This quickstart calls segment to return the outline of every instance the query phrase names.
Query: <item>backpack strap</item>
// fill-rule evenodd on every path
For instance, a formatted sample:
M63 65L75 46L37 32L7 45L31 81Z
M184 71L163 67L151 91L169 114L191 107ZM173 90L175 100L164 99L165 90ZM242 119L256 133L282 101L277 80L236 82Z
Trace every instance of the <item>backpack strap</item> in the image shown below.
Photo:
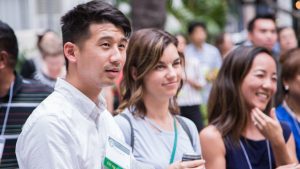
M184 121L182 117L178 116L176 116L176 118L182 127L184 131L185 131L189 138L192 145L193 145L193 142L192 135L188 126L185 121Z
M180 116L175 116L178 121L183 129L186 133L187 134L192 145L193 145L193 142L192 135L187 124L186 123ZM134 133L132 123L129 117L129 116L124 113L121 113L120 115L127 120L130 126L130 130L131 134L130 132L131 136L130 145L132 148L133 151L134 147Z
M130 126L130 130L131 134L130 132L131 136L130 145L132 148L132 152L134 148L134 133L132 123L128 115L124 114L126 113L121 113L120 115L127 120Z

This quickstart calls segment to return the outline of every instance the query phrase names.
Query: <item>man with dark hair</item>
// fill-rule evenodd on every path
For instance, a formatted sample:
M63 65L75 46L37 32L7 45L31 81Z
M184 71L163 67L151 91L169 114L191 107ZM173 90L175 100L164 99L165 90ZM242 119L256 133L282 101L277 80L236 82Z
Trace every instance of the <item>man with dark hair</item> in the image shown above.
M103 87L112 85L117 78L123 66L125 61L128 39L131 33L131 28L129 20L117 9L104 2L98 1L91 1L87 3L78 5L63 16L61 20L62 24L63 48L67 64L67 72L66 79L58 79L54 91L31 115L24 126L21 134L18 139L16 152L20 168L67 169L101 169L107 144L106 143L109 137L125 141L122 133L115 122L113 118L106 108L104 99L99 95Z
M11 27L4 22L0 21L0 133L0 169L5 168L18 168L17 160L15 154L15 146L18 135L20 134L22 125L23 125L28 117L36 106L50 94L51 89L44 86L33 81L24 80L20 75L15 72L15 66L17 62L18 50L18 46L17 39L14 32Z
M248 38L252 45L260 47L264 47L272 51L273 48L277 40L277 35L276 28L275 17L274 16L270 14L265 14L267 15L258 15L251 20L248 24Z

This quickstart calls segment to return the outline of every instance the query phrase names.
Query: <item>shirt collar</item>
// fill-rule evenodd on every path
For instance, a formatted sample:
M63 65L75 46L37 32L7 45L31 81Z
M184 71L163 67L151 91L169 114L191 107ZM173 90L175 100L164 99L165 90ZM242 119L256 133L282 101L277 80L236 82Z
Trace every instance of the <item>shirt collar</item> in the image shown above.
M99 96L99 101L97 105L84 94L76 88L71 84L63 79L59 78L58 77L55 87L55 92L57 92L63 95L67 100L69 102L81 113L85 116L90 118L94 120L95 121L97 120L101 112L105 111L106 109L105 102L103 98Z
M202 46L202 49L200 50L192 43L189 44L190 47L192 51L197 53L205 51L207 47L207 43L205 41Z

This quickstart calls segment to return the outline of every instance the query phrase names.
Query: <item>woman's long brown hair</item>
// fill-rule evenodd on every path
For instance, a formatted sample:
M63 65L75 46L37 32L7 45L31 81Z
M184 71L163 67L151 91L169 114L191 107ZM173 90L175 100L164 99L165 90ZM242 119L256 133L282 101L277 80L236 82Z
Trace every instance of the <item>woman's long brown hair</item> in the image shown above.
M225 140L229 138L233 143L237 143L240 138L242 131L245 129L248 118L247 113L249 113L246 107L244 99L241 92L241 85L245 77L248 73L252 65L254 59L258 54L262 53L266 53L272 56L268 50L264 48L258 48L241 46L230 52L224 60L223 64L213 85L210 95L208 103L208 117L209 123L215 126L220 132L222 136ZM264 112L270 112L272 99L267 106ZM274 60L276 62L275 58L272 57Z

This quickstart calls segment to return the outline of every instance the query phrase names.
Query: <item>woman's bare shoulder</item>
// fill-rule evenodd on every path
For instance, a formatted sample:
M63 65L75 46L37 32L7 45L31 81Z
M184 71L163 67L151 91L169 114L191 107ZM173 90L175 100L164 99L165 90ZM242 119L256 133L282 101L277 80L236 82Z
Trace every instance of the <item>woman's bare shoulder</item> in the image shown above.
M223 150L225 150L225 148L222 136L220 132L215 126L211 125L208 126L201 130L200 135L200 140L201 144L208 144L212 145L217 146Z
M200 135L200 137L204 137L208 139L221 139L222 141L222 136L218 129L213 125L208 125L208 126L201 130Z

